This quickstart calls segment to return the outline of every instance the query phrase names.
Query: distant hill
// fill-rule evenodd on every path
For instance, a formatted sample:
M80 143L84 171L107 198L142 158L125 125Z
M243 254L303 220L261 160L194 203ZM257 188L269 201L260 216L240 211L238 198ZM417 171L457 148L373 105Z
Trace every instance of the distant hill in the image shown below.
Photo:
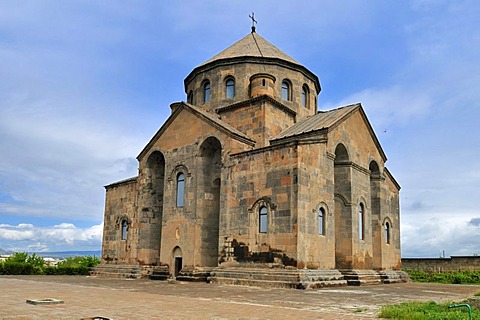
M0 249L0 255L12 254L11 253L13 252L5 250L1 248Z
M95 256L99 258L101 257L101 250L96 250L92 251L70 251L50 252L32 252L30 253L35 253L37 255L46 258L44 257L49 257L53 258L62 259L70 257L83 256Z
M101 250L95 250L91 251L71 251L49 252L28 252L26 253L31 254L35 253L38 256L43 257L60 258L64 258L80 256L95 256L100 258L101 256ZM5 250L5 249L0 248L0 255L6 255L14 253L15 252Z

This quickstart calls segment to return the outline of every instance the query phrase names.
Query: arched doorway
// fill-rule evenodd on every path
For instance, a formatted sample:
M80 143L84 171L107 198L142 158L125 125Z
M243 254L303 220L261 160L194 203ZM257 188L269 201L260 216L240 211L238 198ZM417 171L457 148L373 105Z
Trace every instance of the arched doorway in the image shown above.
M179 246L175 247L173 251L174 273L174 277L177 277L181 271L183 267L183 260L182 251Z

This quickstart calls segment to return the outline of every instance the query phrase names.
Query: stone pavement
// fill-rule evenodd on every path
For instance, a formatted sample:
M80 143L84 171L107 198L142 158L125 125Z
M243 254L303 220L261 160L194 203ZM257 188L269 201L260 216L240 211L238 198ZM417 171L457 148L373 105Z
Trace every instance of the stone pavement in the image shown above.
M374 319L381 305L415 300L434 301L460 301L480 291L480 286L429 284L412 283L354 287L342 287L313 290L274 289L182 282L170 283L162 281L108 279L77 276L1 276L0 281L0 319L102 319L101 317L111 319L259 319ZM29 299L45 299L50 298L63 300L65 304L45 305L34 305L25 303Z

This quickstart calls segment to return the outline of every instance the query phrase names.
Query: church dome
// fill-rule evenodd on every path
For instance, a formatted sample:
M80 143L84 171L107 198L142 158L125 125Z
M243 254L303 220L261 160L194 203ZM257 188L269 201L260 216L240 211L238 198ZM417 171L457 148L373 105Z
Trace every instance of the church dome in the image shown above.
M284 104L299 114L300 117L314 114L316 110L317 97L321 89L318 77L298 62L252 30L248 35L198 66L185 78L184 83L187 96L187 102L209 109L214 109L219 107L244 101L260 95L267 95Z

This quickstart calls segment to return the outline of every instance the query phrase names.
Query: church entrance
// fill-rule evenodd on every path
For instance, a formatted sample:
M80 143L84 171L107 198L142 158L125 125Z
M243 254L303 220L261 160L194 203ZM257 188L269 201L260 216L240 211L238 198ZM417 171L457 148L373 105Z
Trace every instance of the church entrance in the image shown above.
M174 266L174 275L176 278L181 271L183 267L183 263L182 250L178 246L173 250Z
M182 269L182 257L175 257L175 277L178 276L178 275Z

